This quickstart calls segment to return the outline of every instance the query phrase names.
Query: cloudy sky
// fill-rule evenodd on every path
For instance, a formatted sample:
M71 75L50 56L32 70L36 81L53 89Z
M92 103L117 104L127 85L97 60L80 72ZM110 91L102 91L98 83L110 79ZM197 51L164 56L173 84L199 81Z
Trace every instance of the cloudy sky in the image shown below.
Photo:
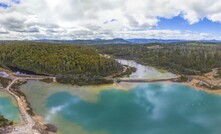
M35 39L88 39L101 38L105 39L116 38L144 38L167 39L207 40L214 39L221 40L221 0L0 0L0 40L7 40L14 39L12 40Z

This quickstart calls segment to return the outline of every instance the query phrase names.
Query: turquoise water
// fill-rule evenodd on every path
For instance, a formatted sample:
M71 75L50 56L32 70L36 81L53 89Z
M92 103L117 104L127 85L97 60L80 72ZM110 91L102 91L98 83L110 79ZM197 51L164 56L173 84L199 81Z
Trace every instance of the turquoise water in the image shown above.
M20 123L21 121L21 119L18 107L17 108L15 100L6 93L7 92L1 91L3 89L0 89L0 115L2 115L6 118L14 122L15 123Z
M200 91L195 90L190 87L179 84L161 83L137 84L126 89L128 90L123 89L124 84L108 86L104 88L100 87L76 87L65 85L56 85L33 81L22 86L23 91L25 92L35 111L39 114L44 117L45 121L49 122L57 126L61 134L96 134L94 133L101 134L219 134L221 131L221 97L219 96ZM100 90L93 91L97 88Z

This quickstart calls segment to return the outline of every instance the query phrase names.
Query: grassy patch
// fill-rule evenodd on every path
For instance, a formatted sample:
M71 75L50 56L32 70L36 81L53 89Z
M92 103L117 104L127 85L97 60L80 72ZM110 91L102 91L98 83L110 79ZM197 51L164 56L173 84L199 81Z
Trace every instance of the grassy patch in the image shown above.
M169 71L161 69L160 70L159 69L160 73L167 73Z

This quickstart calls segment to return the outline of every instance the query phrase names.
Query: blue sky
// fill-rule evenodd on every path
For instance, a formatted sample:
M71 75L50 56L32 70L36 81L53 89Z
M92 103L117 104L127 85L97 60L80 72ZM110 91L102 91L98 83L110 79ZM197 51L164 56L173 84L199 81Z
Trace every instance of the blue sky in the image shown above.
M10 0L13 2L17 4L18 4L22 1L18 0Z
M9 8L11 6L6 3L1 3L0 1L0 8L4 8L2 9Z
M158 30L167 29L174 30L189 31L201 33L207 33L215 35L220 35L221 33L221 23L215 22L213 22L205 18L194 24L189 24L187 20L183 19L181 16L177 16L170 19L160 18L159 18L160 20L158 24L154 29L160 29Z
M0 8L6 9L11 7L11 4L9 3L13 3L18 4L22 1L18 0L12 0L8 2L0 2Z
M20 40L27 39L31 40L38 39L60 39L64 40L79 39L92 39L101 38L105 39L118 38L126 38L167 39L203 40L210 40L212 39L221 40L221 0L142 0L116 0L67 0L63 1L59 0L0 0L0 40Z

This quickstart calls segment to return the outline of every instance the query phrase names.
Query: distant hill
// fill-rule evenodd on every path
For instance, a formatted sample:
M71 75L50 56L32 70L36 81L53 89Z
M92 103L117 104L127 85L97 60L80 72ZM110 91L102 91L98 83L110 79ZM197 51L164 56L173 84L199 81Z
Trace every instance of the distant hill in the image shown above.
M148 39L142 38L126 39L121 38L107 39L102 39L96 38L98 39L82 40L46 40L35 40L38 42L54 42L58 43L58 42L62 43L66 43L83 44L93 45L96 44L140 44L157 43L172 43L189 42L204 42L217 43L221 43L221 40L187 40L171 39Z
M154 43L173 43L188 42L202 42L206 43L204 42L216 43L220 43L221 41L221 40L186 40L170 39L146 39L140 38L137 38L133 39L127 39L125 40L131 43L141 44Z
M130 43L130 42L121 38L117 38L113 39L108 39L110 40L102 39L86 40L37 40L40 42L57 42L68 43L83 44L93 44L91 45L96 44L114 44L112 43L117 44L126 44Z
M128 42L133 43L141 44L150 43L168 43L183 42L190 42L192 41L182 40L176 40L170 39L170 40L156 39L147 39L138 38L134 39L127 39Z

